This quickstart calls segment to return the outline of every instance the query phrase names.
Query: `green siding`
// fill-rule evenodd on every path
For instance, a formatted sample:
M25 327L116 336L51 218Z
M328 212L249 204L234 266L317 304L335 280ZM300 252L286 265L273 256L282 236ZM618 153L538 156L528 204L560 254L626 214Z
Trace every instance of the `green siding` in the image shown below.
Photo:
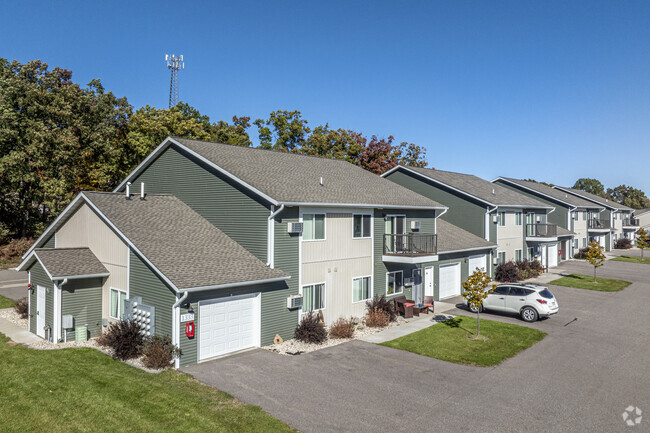
M506 182L500 180L495 183L507 188L540 201L550 206L555 207L555 211L548 215L548 223L554 224L572 231L572 227L567 225L567 220L569 209L568 205L542 195Z
M267 262L267 219L271 210L266 201L253 194L201 161L175 147L171 146L155 159L133 182L132 191L139 194L141 181L145 183L146 193L165 193L174 195L260 259Z
M252 286L229 290L218 290L193 294L188 299L194 312L195 334L194 338L188 338L185 333L185 323L181 323L179 340L182 353L180 361L181 366L191 365L198 362L199 316L199 301L261 292L261 345L268 345L272 343L275 335L279 334L283 339L293 338L293 334L298 321L297 310L287 310L286 305L286 299L293 291L283 282ZM183 305L180 314L185 314L188 310Z
M55 248L55 236L53 233L44 243L40 248Z
M132 252L130 253L129 294L130 298L137 296L142 297L142 301L145 305L149 305L155 307L155 324L156 334L162 336L166 335L172 337L172 307L176 300L176 296L173 290L166 285L140 258Z
M289 222L299 222L299 209L296 207L290 207L284 209L281 213L276 216L274 224L274 266L292 277L285 282L288 291L285 296L295 295L299 294L299 277L300 273L299 266L300 258L299 260L300 237L296 234L289 234L287 228ZM293 338L293 330L298 322L298 310L292 310L287 315L286 303L278 313L277 323L273 324L278 328L285 329L290 329L289 338ZM284 334L280 334L284 340L287 338Z
M45 324L52 326L53 324L53 300L52 296L53 288L53 283L49 278L43 268L38 261L35 261L29 269L28 269L30 281L33 290L30 294L30 311L31 315L29 319L29 330L35 334L36 334L36 317L37 295L37 286L39 285L45 287L49 292L46 296L46 317Z
M61 311L61 315L73 315L75 320L75 327L79 326L88 325L89 338L97 337L101 331L102 313L102 278L89 279L71 280L63 286L61 296L62 300ZM68 340L75 338L74 330L66 332Z

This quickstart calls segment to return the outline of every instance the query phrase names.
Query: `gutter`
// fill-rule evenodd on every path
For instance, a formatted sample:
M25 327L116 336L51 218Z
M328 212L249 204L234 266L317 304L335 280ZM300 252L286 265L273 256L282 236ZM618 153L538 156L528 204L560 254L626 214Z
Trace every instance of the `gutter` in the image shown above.
M267 223L267 261L266 265L273 269L274 267L274 230L273 221L278 214L282 212L285 208L285 204L283 202L278 209L274 211L272 210L268 218Z
M494 206L491 210L489 206L486 207L485 220L485 224L484 228L485 232L485 237L484 235L485 240L490 241L489 236L490 231L489 228L489 214L490 214L496 210L497 210L499 206L498 205L494 205Z
M186 293L191 292L191 293L203 291L220 289L241 287L242 286L258 284L271 283L276 282L285 281L291 278L290 276L283 276L285 277L280 277L260 280L246 281L231 283L207 286L202 286L182 289L182 291Z

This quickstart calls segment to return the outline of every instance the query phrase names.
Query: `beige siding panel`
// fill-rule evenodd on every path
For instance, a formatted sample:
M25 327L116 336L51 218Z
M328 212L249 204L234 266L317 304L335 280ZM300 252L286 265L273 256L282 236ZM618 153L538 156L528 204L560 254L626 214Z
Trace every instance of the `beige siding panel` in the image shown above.
M353 239L353 213L326 213L326 229L325 240L321 241L306 241L302 243L302 262L307 263L331 261L372 256L372 238Z
M522 249L522 254L525 254L524 235L526 220L525 214L522 212L522 225L515 225L515 212L509 211L505 213L505 226L497 226L498 252L506 252L506 261L513 260L515 259L515 250Z

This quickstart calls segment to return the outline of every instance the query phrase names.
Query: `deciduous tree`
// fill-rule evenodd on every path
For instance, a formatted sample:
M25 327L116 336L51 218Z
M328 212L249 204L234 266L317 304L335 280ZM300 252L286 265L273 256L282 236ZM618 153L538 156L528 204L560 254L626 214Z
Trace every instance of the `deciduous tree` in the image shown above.
M599 180L592 178L580 178L574 183L573 188L585 191L589 193L594 194L600 196L605 196L605 190L603 184Z
M462 285L465 290L462 296L467 300L470 310L475 311L477 315L477 336L480 336L480 312L483 305L483 301L488 295L494 291L495 285L488 289L488 287L491 281L491 277L479 268L477 268Z
M640 228L637 232L636 234L635 245L639 248L641 249L641 258L643 262L644 253L644 249L650 247L650 239L648 236L647 232L642 228Z
M600 245L600 243L596 241L588 243L589 249L585 255L586 260L594 267L594 283L597 283L596 272L597 268L602 266L606 258L604 251L604 247Z
M302 118L301 112L297 110L292 111L278 110L270 113L268 120L257 119L252 123L258 127L260 147L267 149L286 151L291 151L302 146L311 131L306 120Z
M650 207L650 201L642 190L625 185L621 185L612 189L608 187L606 195L612 200L620 204L636 209L642 209Z

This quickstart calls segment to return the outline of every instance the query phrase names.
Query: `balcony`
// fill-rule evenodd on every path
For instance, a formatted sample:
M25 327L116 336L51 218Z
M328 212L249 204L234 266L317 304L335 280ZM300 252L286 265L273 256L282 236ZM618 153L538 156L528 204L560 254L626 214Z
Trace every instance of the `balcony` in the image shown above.
M385 262L408 263L414 264L433 261L437 261L437 235L433 234L411 233L406 234L384 234L383 259Z
M623 227L626 228L638 228L640 223L639 224L639 220L636 218L626 218L624 219L623 220Z
M557 240L557 224L550 224L537 223L533 224L526 224L526 241L552 241Z
M610 221L606 220L602 220L594 218L588 219L588 231L595 232L609 232L611 229L611 225Z

